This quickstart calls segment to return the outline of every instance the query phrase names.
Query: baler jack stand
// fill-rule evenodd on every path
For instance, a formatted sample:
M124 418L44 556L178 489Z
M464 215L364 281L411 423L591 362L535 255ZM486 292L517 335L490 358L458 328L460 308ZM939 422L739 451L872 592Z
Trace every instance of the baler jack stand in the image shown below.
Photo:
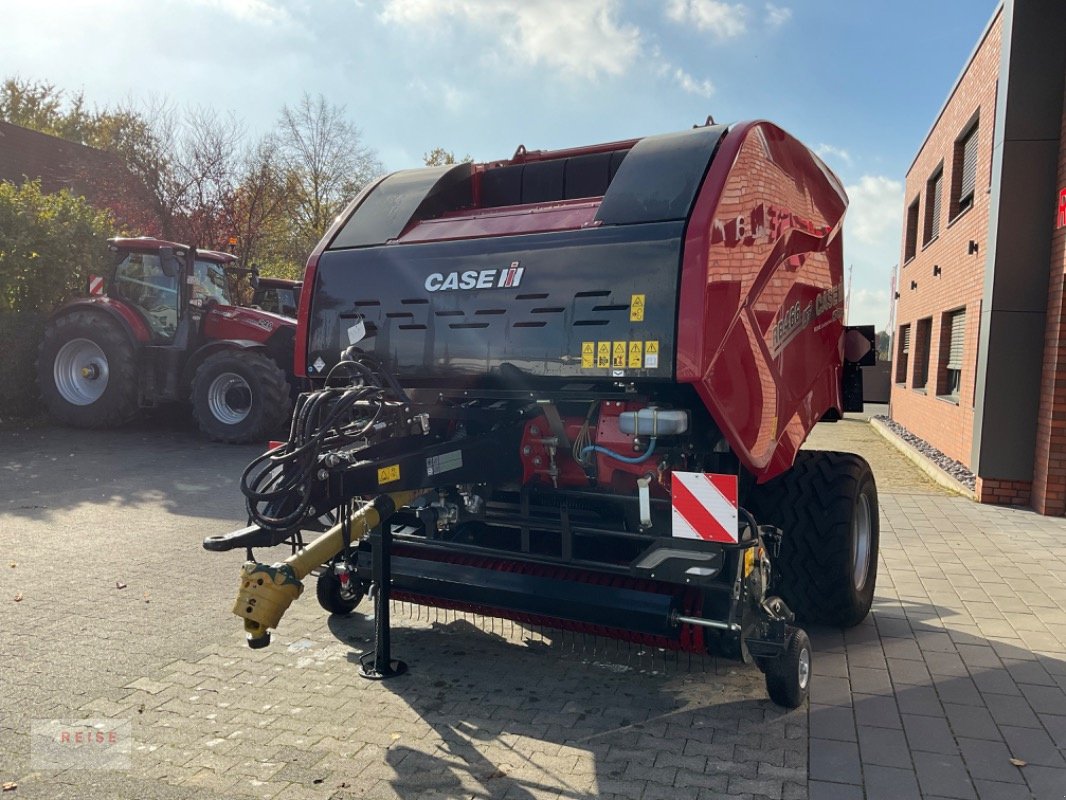
M391 579L391 557L392 535L390 526L386 523L381 525L377 532L371 534L372 560L372 581L371 592L374 602L375 630L375 639L374 650L360 656L360 676L369 680L383 680L405 674L408 668L404 661L391 659L390 593Z

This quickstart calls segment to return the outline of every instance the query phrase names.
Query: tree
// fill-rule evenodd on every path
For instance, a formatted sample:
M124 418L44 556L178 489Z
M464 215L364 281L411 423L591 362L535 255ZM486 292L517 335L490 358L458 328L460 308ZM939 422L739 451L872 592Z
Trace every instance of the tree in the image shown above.
M423 159L426 166L439 166L450 165L458 163L467 163L473 161L472 157L468 154L458 161L452 151L448 151L441 147L437 147L427 153L423 153Z
M363 144L361 131L346 118L344 107L327 104L322 94L316 100L306 93L295 107L283 106L277 130L280 159L286 173L286 191L292 192L290 209L293 214L295 240L305 257L350 199L383 169L374 151Z
M883 330L876 333L876 348L879 361L891 361L891 338L888 331Z

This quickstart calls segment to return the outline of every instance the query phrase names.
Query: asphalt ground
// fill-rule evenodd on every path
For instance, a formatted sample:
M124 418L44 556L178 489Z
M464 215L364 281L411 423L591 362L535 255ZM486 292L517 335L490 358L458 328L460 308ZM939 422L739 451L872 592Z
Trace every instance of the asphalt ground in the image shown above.
M245 522L237 479L259 448L206 443L179 413L119 431L94 432L48 427L0 430L0 782L18 783L6 797L76 798L629 797L861 798L1066 797L1066 641L1061 628L1066 601L1066 522L1015 510L983 507L943 492L857 418L818 427L811 445L859 452L873 464L881 495L882 557L875 613L851 631L812 630L816 653L810 706L786 713L769 702L757 669L710 658L676 656L625 645L396 603L393 651L411 665L410 675L378 684L357 678L358 657L372 646L372 621L359 611L346 619L326 617L309 590L291 608L269 649L249 651L231 610L242 553L205 553L201 539ZM128 761L116 769L86 769L91 752L73 745L46 769L33 726L91 718L115 726Z

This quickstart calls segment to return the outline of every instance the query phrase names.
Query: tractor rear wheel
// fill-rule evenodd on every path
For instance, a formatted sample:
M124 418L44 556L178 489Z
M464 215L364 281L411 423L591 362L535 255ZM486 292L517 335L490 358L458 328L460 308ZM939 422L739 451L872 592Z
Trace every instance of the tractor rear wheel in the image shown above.
M48 323L38 352L37 371L38 384L44 405L52 416L60 422L81 428L101 428L118 426L138 413L135 345L119 325L98 311L74 311Z
M201 430L212 439L225 442L242 443L262 441L280 430L290 416L290 390L285 374L265 353L249 350L225 350L208 356L196 370L192 385L191 396L194 414Z
M780 555L773 561L778 581L776 590L801 621L850 628L865 619L872 605L878 564L879 524L877 489L869 464L857 454L801 450L797 455L792 469L761 486L752 487L747 505L759 523L774 525L783 531Z

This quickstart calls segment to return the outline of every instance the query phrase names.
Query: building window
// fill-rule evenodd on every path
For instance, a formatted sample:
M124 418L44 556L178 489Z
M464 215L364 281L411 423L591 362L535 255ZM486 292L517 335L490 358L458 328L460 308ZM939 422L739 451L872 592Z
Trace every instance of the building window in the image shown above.
M909 324L899 326L896 366L896 374L895 379L897 384L904 384L906 380L910 348L910 342L911 326Z
M965 308L943 314L941 329L937 395L958 404L960 391L966 318Z
M917 196L907 210L906 231L904 261L906 263L915 257L917 249L918 228L919 218L919 200Z
M926 245L938 237L940 229L941 208L942 204L943 172L943 165L941 164L927 182L926 191L926 213L924 231L923 245Z
M978 120L975 119L955 143L953 159L951 214L953 219L974 205L975 196L978 132Z
M914 345L914 373L912 383L912 388L924 391L927 385L932 322L931 317L917 321L916 334Z

